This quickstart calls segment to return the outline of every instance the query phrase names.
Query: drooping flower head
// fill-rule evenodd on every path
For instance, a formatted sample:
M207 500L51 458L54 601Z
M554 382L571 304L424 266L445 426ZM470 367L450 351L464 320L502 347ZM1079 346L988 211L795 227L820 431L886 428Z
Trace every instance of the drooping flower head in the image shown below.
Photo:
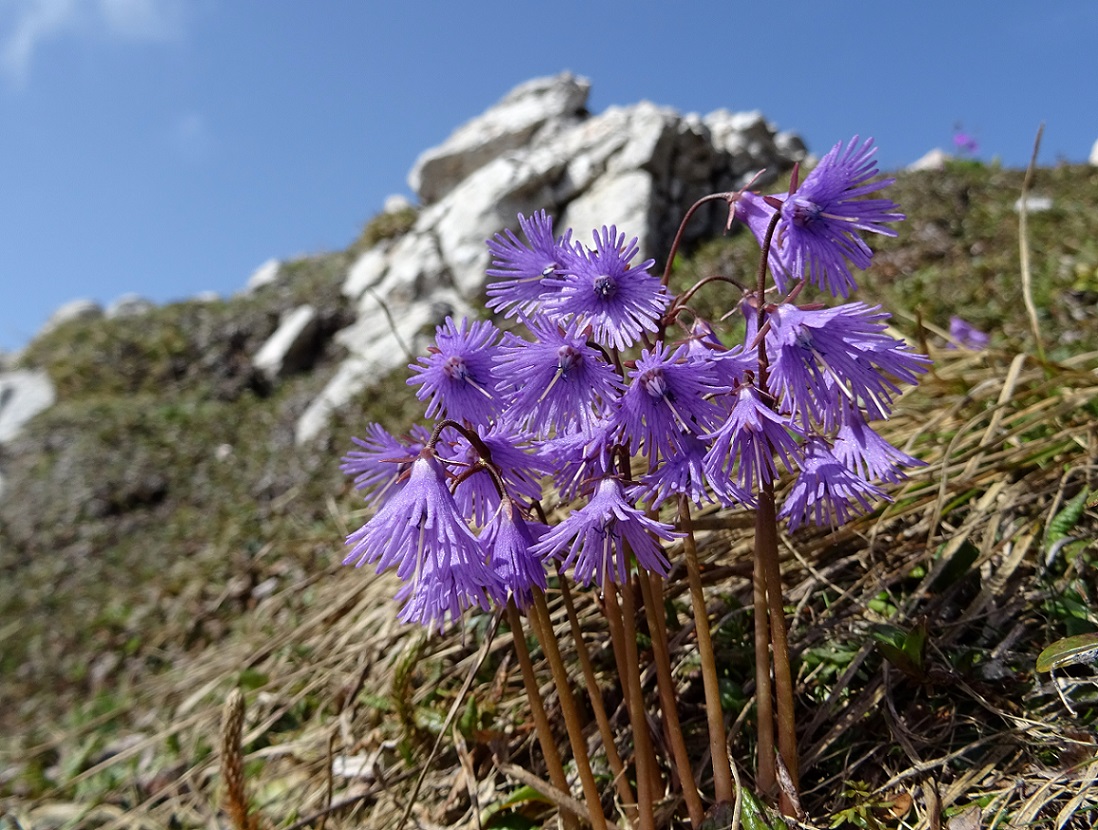
M904 480L903 468L926 466L926 462L906 454L888 442L869 426L860 410L844 401L840 425L831 451L847 468L869 481L877 480L894 483Z
M604 412L608 404L619 396L622 388L621 380L599 350L588 344L585 330L579 331L579 320L573 319L564 328L539 317L527 322L535 340L527 341L511 334L506 335L500 350L496 370L501 390L508 399L506 417L542 436L576 429L589 430Z
M840 142L829 151L795 191L786 196L761 197L750 193L741 194L735 206L735 217L748 225L761 244L771 218L777 209L781 216L772 240L769 262L778 289L784 293L803 278L834 296L847 297L856 286L849 266L864 270L871 264L872 252L859 233L872 233L891 236L897 235L887 224L905 219L892 200L862 198L891 184L895 179L872 180L878 173L872 139L861 143L856 136L846 147Z
M730 411L720 428L710 435L704 436L711 444L704 461L707 476L715 492L727 504L754 504L753 494L763 485L774 480L777 474L775 455L780 457L786 468L792 470L799 451L794 435L795 431L788 417L774 411L754 386L744 384L733 393Z
M486 271L487 275L500 279L487 285L486 292L488 296L487 307L498 312L506 311L507 318L519 312L531 312L542 294L547 290L544 281L556 274L566 259L572 256L571 230L567 231L561 239L555 239L553 233L553 219L543 210L527 218L519 213L518 218L520 227L529 244L525 246L510 229L495 235L487 244L492 257L491 267Z
M615 226L605 227L594 233L594 248L589 249L576 245L560 276L545 280L552 292L543 296L544 308L552 314L573 317L591 326L594 342L607 348L625 349L637 341L644 331L656 332L660 318L669 303L669 298L659 279L647 272L655 260L648 259L633 267L630 262L640 252L636 237L627 244L625 234L619 234Z
M667 576L669 564L662 550L653 537L670 541L683 535L668 525L649 518L626 499L621 482L614 477L600 480L587 505L573 512L559 524L548 531L534 547L534 552L546 559L558 557L567 549L563 564L565 568L574 566L573 577L578 584L587 585L593 581L601 588L607 580L623 585L628 579L628 552L632 552L641 568Z
M539 522L526 522L517 504L512 499L505 499L482 532L480 540L491 566L500 578L505 590L504 595L496 598L501 605L507 601L506 593L510 592L519 608L526 609L531 603L534 589L546 590L547 582L543 560L532 550L537 541L548 529Z
M811 435L804 443L802 469L788 495L778 516L787 519L790 531L794 531L807 522L822 527L844 524L857 510L868 513L876 499L889 499L882 490L854 473L835 457L823 439Z
M348 536L347 544L353 546L343 564L377 563L377 573L392 567L405 584L396 597L405 603L400 615L400 620L418 622L426 627L442 629L448 616L455 621L464 609L473 605L488 608L488 599L504 590L499 576L485 563L482 549L460 513L447 485L445 472L432 450L424 448L412 464L406 482L363 527Z
M630 384L622 398L616 418L624 444L651 457L670 457L680 449L679 435L700 435L716 424L718 409L705 397L714 391L716 381L711 362L689 358L686 345L671 353L661 342L652 350L643 350L630 374Z
M541 479L551 469L542 457L526 451L530 436L516 428L511 421L499 419L490 427L477 425L475 429L481 445L487 450L492 467L497 471L507 495L532 500L541 497ZM499 507L501 499L495 479L483 466L481 450L462 434L454 440L439 447L440 455L458 474L459 481L452 489L460 512L478 525L484 525Z
M366 492L375 502L375 506L390 497L395 490L394 485L406 471L430 438L430 433L421 425L413 425L406 437L402 439L393 436L378 423L369 423L366 429L366 438L352 437L352 441L362 449L349 451L343 458L340 469L345 475L354 475L353 487Z
M788 302L776 307L769 318L771 327L766 336L771 366L771 381L782 408L797 414L805 427L815 421L830 430L838 421L840 396L844 396L866 409L872 419L886 418L890 412L892 396L901 392L893 379L915 384L917 374L925 371L929 362L925 356L913 352L907 344L884 333L889 314L861 303L851 303L832 308L802 309Z
M443 415L458 421L467 421L474 424L488 424L502 406L497 393L493 367L499 332L490 321L471 322L464 317L458 325L448 316L443 325L438 327L435 345L429 349L430 354L409 367L416 374L408 380L408 385L420 385L416 398L428 401L427 418Z

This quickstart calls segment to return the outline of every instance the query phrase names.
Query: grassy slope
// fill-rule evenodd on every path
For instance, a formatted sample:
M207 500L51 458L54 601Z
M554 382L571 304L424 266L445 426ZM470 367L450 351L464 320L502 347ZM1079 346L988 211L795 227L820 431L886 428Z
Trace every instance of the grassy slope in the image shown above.
M180 303L136 319L72 323L34 342L23 363L47 368L58 386L60 403L37 419L3 459L9 484L0 507L0 748L0 796L27 815L44 805L69 804L73 815L101 803L104 817L140 804L169 803L185 825L203 822L215 805L208 768L218 703L235 683L256 691L252 774L269 782L258 798L303 813L317 803L318 757L364 659L369 702L355 710L356 751L390 737L411 753L454 690L453 660L467 653L449 641L428 647L433 660L402 663L393 654L423 643L388 629L388 604L364 589L361 575L337 573L341 537L356 520L357 501L337 472L338 457L365 420L380 420L396 430L420 415L400 376L384 379L317 446L301 452L292 443L293 423L339 360L333 346L309 372L268 389L247 364L285 309L311 301L331 329L346 322L338 288L349 253L302 259L284 283L221 304ZM932 345L955 312L992 333L996 355L940 373L897 422L932 461L963 429L918 429L948 407L975 419L995 406L978 380L1001 381L1013 352L1033 349L1021 301L1015 212L1022 173L960 164L942 173L904 174L889 193L910 217L897 240L884 240L859 297L897 311L897 328ZM831 611L806 598L799 644L808 669L804 700L853 700L887 676L886 661L864 649L867 618L908 630L922 614L963 615L980 580L939 600L914 601L925 554L929 487L915 488L878 538L896 542L890 551L852 537L841 545L809 538L802 543L827 565L830 581L850 579L849 597L831 596ZM1066 167L1039 171L1033 191L1054 197L1054 210L1030 217L1034 293L1050 358L1063 359L1098 347L1098 170ZM992 486L1024 484L1033 509L1013 516L1011 528L1037 534L1056 496L1064 463L1086 464L1086 419L1096 414L1083 408L1083 427L1070 411L1020 430L1014 452L1022 461L975 467L977 485L954 492L935 534L983 516L980 499ZM1011 588L1027 600L1009 607L1045 638L1093 626L1094 590L1068 572L1043 573L1033 565L1012 570ZM903 766L861 744L841 744L821 722L808 749L828 759L816 764L813 815L842 806L843 781L883 782L850 754L862 750L878 769ZM977 718L972 701L941 700L941 687L924 677L922 686L888 689L903 719L923 711L940 746L983 736L977 727L946 734L933 723L934 712ZM708 243L677 267L676 280L717 273L750 279L753 243L741 235ZM744 660L743 585L714 585L732 620L721 634L730 663ZM1024 707L1035 678L1024 674L1037 640L1025 651L1011 646L1010 681L993 695L995 707ZM1065 371L1052 384L1026 373L1017 397L1018 406L1059 399L1092 376ZM995 652L986 630L951 628L936 645L953 660L968 660L959 644L970 634L984 656ZM483 721L501 727L522 718L515 697L479 697ZM300 769L263 748L308 743ZM1074 443L1027 456L1025 445L1043 448L1056 430L1072 432ZM828 592L793 565L794 593ZM726 680L733 699L749 695L749 679L731 669ZM1049 612L1051 580L1076 603ZM727 307L734 299L725 289L703 293L698 302ZM979 544L1005 545L1011 531L1000 527ZM933 758L935 745L914 738L909 750ZM338 638L342 625L362 636L356 643ZM1005 606L995 601L982 612L992 621ZM119 751L144 737L144 753ZM866 573L876 567L879 579L867 588ZM376 741L360 737L372 727L380 731Z

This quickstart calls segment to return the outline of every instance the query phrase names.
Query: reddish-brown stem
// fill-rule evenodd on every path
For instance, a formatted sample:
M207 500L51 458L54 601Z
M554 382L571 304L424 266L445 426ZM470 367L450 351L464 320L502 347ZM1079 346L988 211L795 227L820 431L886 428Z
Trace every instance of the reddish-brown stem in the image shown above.
M607 830L606 820L601 805L601 799L590 763L581 721L565 665L560 654L544 594L536 587L533 592L533 613L530 618L534 624L557 686L558 695L577 769L594 830Z
M765 584L774 670L774 686L776 701L778 750L790 776L794 789L799 789L799 770L792 674L789 655L780 566L777 544L777 526L773 483L769 482L759 495L756 516L756 556L762 563ZM781 811L787 815L795 815L793 803L783 790L780 799Z
M627 704L633 731L640 826L641 830L655 830L654 804L657 794L653 783L657 774L654 755L641 688L635 624L626 621L635 619L629 585L623 586L622 593L624 608L618 603L617 586L608 579L604 586L604 592L609 612L617 616L622 624L622 641L626 667L623 675Z
M798 787L799 764L796 739L792 676L789 656L779 556L777 546L777 521L773 481L766 481L761 486L757 501L755 550L756 566L756 649L760 648L758 633L760 575L764 587L766 616L769 626L770 651L774 669L774 693L776 698L778 751L790 774L794 788ZM764 701L762 678L764 673L769 686L769 665L764 672L757 653L756 657L760 739L759 780L769 782L771 771L776 775L774 767L772 738L765 758L762 738ZM769 252L781 213L776 211L768 226L762 247L757 284L759 306L758 327L761 335L766 322L766 313L762 298L765 292ZM757 345L758 387L768 394L768 361L764 336L759 336ZM792 802L783 791L780 797L780 809L787 815L793 814ZM768 715L767 721L773 729L774 718ZM766 696L769 709L769 688Z
M714 794L717 802L733 802L733 784L726 746L727 740L719 688L719 682L696 548L694 542L689 505L684 495L679 497L680 527L686 534L683 540L689 587L695 620L695 628L703 679L703 686L706 702L706 712L714 780Z
M667 733L692 827L697 828L704 818L704 808L699 793L679 720L671 669L666 629L662 615L662 587L658 575L641 572L639 576L648 623L650 631L657 674L658 690Z
M610 767L614 774L614 783L630 824L635 824L637 815L634 795L621 758L616 746L614 737L605 708L601 691L598 685L591 659L587 648L568 584L563 572L559 573L559 583L570 626L572 637L576 647L588 693Z
M521 616L513 600L509 600L507 606L508 623L511 628L514 647L520 666L525 690L530 704L536 731L552 784L563 792L570 792L560 755L554 740L525 639ZM563 813L566 827L573 828L577 827L577 818L570 813Z
M686 212L679 226L669 252L662 279L662 285L667 286L669 282L671 268L680 245L687 225L699 208L704 204L711 201L722 200L727 202L737 194L729 192L708 194L696 201Z
M757 743L756 784L759 793L771 795L775 790L777 779L775 755L774 715L771 680L770 641L765 576L761 558L756 555L753 578L755 666L756 684L755 692L757 723L756 735Z

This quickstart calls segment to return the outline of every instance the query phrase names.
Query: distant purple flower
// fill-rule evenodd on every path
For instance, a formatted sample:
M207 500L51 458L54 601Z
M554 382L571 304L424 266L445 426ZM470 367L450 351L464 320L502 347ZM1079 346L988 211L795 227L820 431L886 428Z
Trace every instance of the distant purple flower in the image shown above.
M787 303L776 307L769 319L771 327L766 339L771 363L771 382L782 407L797 414L806 428L814 420L829 429L838 421L837 395L843 394L865 407L873 419L888 417L892 396L900 391L891 378L910 383L917 382L916 374L925 371L929 361L925 356L914 353L906 343L886 335L885 322L891 315L861 303L851 303L833 308L805 309Z
M640 250L636 237L627 244L625 234L619 235L615 226L605 227L594 235L595 247L591 250L577 246L565 272L561 276L545 280L552 292L543 297L545 310L556 315L569 315L591 325L595 342L607 348L625 349L637 341L644 331L656 332L660 318L669 303L669 298L659 279L647 273L654 261L649 259L636 266L629 264Z
M718 409L705 396L715 391L715 376L710 361L687 360L687 347L681 347L671 354L660 342L651 351L644 349L629 375L630 383L621 400L617 418L622 436L630 447L653 458L673 456L680 446L678 439L681 434L697 435L706 431L716 423Z
M488 423L496 414L500 407L493 370L494 359L499 331L488 321L471 322L464 317L458 325L448 316L444 324L437 329L436 345L429 349L430 354L419 358L419 365L413 364L409 367L417 374L408 380L409 385L421 385L416 397L428 401L427 418L444 415L455 420L479 424Z
M573 579L584 586L594 581L601 588L607 580L623 585L628 579L628 553L631 549L641 568L666 576L669 569L668 560L653 537L669 541L683 536L668 525L650 518L627 501L620 481L614 478L605 478L599 482L588 504L572 513L558 525L550 529L534 547L534 552L546 559L558 557L568 548L562 567L574 566Z
M507 311L508 318L521 311L530 312L546 289L543 281L554 275L566 259L572 257L571 229L559 240L553 236L553 219L543 210L526 219L521 213L518 217L519 225L529 244L525 246L510 229L495 235L487 244L492 257L492 266L486 272L488 276L502 279L487 285L487 307L498 312Z
M367 425L365 440L353 436L351 440L362 449L349 451L343 458L340 469L345 475L356 475L353 484L356 489L364 490L377 505L384 501L394 492L393 485L409 467L431 436L423 426L413 425L407 438L398 440L377 423L371 423Z
M859 477L834 456L824 440L810 436L806 441L803 450L802 469L789 493L778 516L787 519L790 531L794 531L807 522L823 527L844 524L860 507L860 512L869 512L875 500L888 498L881 489Z
M535 319L528 322L535 339L531 343L509 333L501 346L495 372L508 402L507 417L543 436L576 428L589 430L608 403L619 396L623 386L618 376L599 350L587 344L586 335L577 332L577 321L573 320L563 329L553 322Z
M500 578L505 589L504 594L496 599L505 604L509 590L519 608L526 609L532 600L532 593L535 588L545 591L547 584L545 570L542 559L531 549L548 528L539 522L526 522L517 504L512 499L505 499L482 532L480 540L492 568Z
M836 435L832 450L835 457L851 470L867 480L877 480L894 483L905 479L902 468L926 466L925 462L908 455L889 443L869 426L861 412L856 407L844 406L842 423Z
M950 336L954 342L963 348L974 350L983 350L989 345L990 339L989 335L958 316L950 316Z
M849 265L863 270L871 264L872 252L857 232L897 236L886 224L905 219L891 200L860 198L884 188L893 182L892 178L872 182L878 171L873 155L876 151L870 138L860 145L856 136L845 149L841 141L830 150L793 193L785 197L771 197L767 200L749 193L743 194L735 205L736 217L746 223L761 243L774 208L767 202L781 200L781 216L772 241L770 264L778 289L785 293L799 280L806 279L821 289L845 298L856 287Z
M411 466L409 478L398 493L394 494L362 528L348 536L346 544L354 546L343 564L377 563L377 573L394 566L398 577L406 583L396 596L405 603L400 615L400 620L417 622L429 628L443 629L447 615L455 622L463 609L473 605L488 608L488 599L503 590L499 576L485 564L483 551L461 515L447 485L445 473L432 451L425 448Z
M703 437L712 442L705 458L705 469L711 485L725 503L753 504L754 494L761 485L775 479L777 470L774 458L776 453L788 469L792 470L799 451L789 419L773 411L756 388L746 385L733 392L731 410L721 427L711 435Z
M957 129L953 134L953 144L957 151L962 154L975 156L979 151L979 145L975 138L966 132Z

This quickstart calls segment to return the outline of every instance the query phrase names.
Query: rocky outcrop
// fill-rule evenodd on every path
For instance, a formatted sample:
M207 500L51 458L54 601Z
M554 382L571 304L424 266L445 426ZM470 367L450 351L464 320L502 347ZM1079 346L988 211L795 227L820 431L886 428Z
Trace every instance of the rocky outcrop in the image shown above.
M303 444L319 434L330 412L348 402L375 378L410 360L446 314L468 315L481 300L489 257L484 241L505 228L517 229L517 214L544 209L557 217L557 228L573 227L577 240L587 242L593 229L613 224L629 236L638 236L642 257L665 255L680 220L690 204L707 193L739 189L765 169L756 183L761 187L807 155L803 142L793 133L780 133L758 113L731 113L723 109L703 117L644 102L591 115L586 109L589 81L567 74L527 82L506 95L496 106L456 130L445 143L420 155L408 179L422 206L411 232L365 251L349 271L343 291L357 310L357 321L337 336L350 353L343 366L298 422L297 440ZM699 215L689 230L688 240L720 231L728 215L717 204Z
M15 438L27 421L53 404L56 396L53 385L46 372L18 370L0 373L0 444L8 442Z

